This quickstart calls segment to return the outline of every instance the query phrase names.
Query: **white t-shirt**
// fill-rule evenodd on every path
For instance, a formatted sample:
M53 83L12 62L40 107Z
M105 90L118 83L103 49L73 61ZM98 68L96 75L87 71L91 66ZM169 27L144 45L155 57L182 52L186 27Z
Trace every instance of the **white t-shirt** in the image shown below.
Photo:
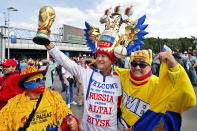
M121 87L119 83L119 77L114 75L104 76L99 72L94 72L92 77L92 81L90 87L90 91L88 95L88 98L86 99L88 87L84 87L84 111L82 125L82 130L92 129L93 130L101 130L101 131L105 130L114 131L118 130L117 123L117 108L118 96L122 95Z

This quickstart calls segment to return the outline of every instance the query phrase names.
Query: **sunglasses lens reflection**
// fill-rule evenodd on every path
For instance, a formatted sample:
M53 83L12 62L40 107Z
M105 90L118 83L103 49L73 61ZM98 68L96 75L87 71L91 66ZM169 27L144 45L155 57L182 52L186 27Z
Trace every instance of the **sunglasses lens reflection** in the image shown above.
M45 81L46 81L46 77L43 77L43 79L37 78L39 79L34 80L34 82L39 83L42 81L42 82Z
M140 66L138 67L142 68L144 68L148 65L147 64L134 62L131 62L131 66L134 67Z

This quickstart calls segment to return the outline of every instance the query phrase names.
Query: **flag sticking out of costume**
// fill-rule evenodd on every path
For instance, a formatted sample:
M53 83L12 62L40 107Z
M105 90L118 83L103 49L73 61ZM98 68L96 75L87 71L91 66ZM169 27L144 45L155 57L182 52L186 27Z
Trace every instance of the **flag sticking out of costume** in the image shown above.
M172 50L166 45L165 44L161 51L162 52L168 51L172 52Z

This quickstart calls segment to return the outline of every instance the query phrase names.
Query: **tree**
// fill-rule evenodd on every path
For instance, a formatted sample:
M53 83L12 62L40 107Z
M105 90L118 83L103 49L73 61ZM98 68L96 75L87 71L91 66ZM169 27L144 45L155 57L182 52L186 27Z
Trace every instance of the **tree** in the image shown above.
M142 49L152 49L154 53L156 53L160 52L162 48L164 45L165 44L170 47L173 51L178 52L183 52L188 50L188 47L192 47L193 50L196 49L197 44L197 39L193 36L190 37L192 38L183 37L185 38L171 39L162 39L158 37L159 38L152 38L154 37L148 38L144 41L145 45L141 46ZM194 42L195 40L196 42Z

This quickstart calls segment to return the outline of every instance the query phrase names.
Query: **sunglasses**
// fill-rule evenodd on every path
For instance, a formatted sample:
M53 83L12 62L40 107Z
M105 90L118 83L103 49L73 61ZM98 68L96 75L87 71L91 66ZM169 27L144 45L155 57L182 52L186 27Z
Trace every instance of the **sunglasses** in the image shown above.
M32 82L39 83L45 81L46 81L46 77L43 77L43 79L38 78L35 80L30 81Z
M149 65L144 63L131 62L131 66L133 67L137 67L138 66L143 69L147 66Z

